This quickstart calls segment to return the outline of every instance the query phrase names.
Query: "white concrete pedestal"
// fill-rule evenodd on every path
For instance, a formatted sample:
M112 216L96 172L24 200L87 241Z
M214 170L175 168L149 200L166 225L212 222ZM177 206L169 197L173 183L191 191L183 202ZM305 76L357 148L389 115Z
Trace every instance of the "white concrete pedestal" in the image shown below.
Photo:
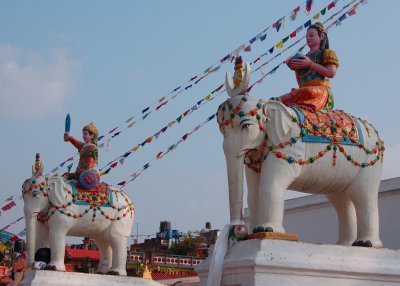
M92 274L69 272L63 272L40 270L33 270L25 272L24 278L19 285L24 286L45 286L49 285L62 286L112 286L129 285L152 286L160 286L161 284L151 280L147 280L142 278L122 276Z
M227 286L276 285L282 286L293 285L330 285L334 286L341 285L400 285L400 251L396 250L338 246L339 245L320 245L298 242L265 239L263 240L255 239L243 241L233 246L228 252L225 258L221 285ZM210 257L195 268L200 277L200 285L207 285L207 279Z

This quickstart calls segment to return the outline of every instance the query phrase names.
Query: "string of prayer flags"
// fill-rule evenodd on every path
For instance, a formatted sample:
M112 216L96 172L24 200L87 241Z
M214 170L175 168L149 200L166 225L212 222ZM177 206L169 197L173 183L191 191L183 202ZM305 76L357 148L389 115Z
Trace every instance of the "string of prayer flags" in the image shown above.
M128 184L133 181L145 170L150 167L150 163L154 160L159 160L165 156L168 153L172 151L178 147L181 142L185 142L190 135L195 132L206 123L210 121L215 118L216 114L211 115L206 121L201 124L197 126L190 132L183 135L179 141L169 147L165 151L157 153L156 157L142 167L138 171L134 172L130 179L125 180L118 184L124 188ZM260 79L259 79L253 84L249 88L249 90L253 88L255 84L259 84L263 82L263 79L267 76L272 74L276 72L281 65L285 63L285 61L284 60L267 73L265 74L262 69L262 75ZM299 40L289 46L292 47L300 42ZM304 49L305 45L304 45L297 51L300 52ZM325 21L324 24L333 18L333 16ZM335 23L333 22L327 29L329 29ZM347 13L346 11L341 17ZM306 37L304 36L301 38L303 39ZM288 46L285 50L289 49ZM342 7L342 12L344 9Z
M272 54L275 47L279 48L283 48L283 44L290 38L295 38L304 27L311 25L311 19L304 24L300 26L294 31L284 38L278 43L272 47L266 52L257 58L253 63L259 62L260 58L268 54ZM265 40L266 32L270 27L268 27L254 37L252 37L249 41L251 44L246 47L245 43L228 55L233 59L232 55L238 55L240 51L247 48L251 50L251 45L258 40ZM165 97L160 98L154 106L154 110L151 110L152 104L141 111L143 115L142 120L146 119L149 114L154 111L158 111L162 107L164 106L170 101L166 100L167 96L163 96ZM111 129L108 136L114 138L122 133L125 129L130 128L137 122L132 120L137 117L132 116L124 122L130 124L123 130L117 131L120 126L115 128ZM204 70L203 74L206 75L211 72L219 70L222 64L218 64L217 67L215 64ZM179 93L173 95L172 99L174 98L183 91L182 87L186 85L181 85L175 88L169 95L175 92ZM196 83L205 76L200 77L197 75L189 78L191 79L187 82L192 82L197 79ZM320 14L329 7L331 9L336 6L333 0L328 6L321 10ZM277 27L277 22L282 26L285 21L285 17L281 17L278 21L274 23ZM296 14L300 11L300 7L305 3L297 7L291 12ZM99 137L99 141L107 136L102 135ZM98 148L103 148L105 143L101 143ZM208 100L212 97L209 95L203 100ZM60 169L56 168L51 171L54 173ZM161 133L157 133L153 135L157 138ZM110 146L110 142L111 141L107 142L108 150ZM225 62L227 58L228 54L223 58ZM218 89L213 91L213 93L219 90L223 85ZM196 110L196 107L190 109L192 111ZM193 86L190 85L185 87L189 88ZM61 167L64 167L64 161ZM312 1L308 3L312 5ZM111 133L116 132L115 135ZM172 125L175 123L174 121Z
M151 164L154 160L158 160L162 159L165 155L174 150L178 147L180 143L185 142L189 136L200 129L201 127L215 118L216 114L212 114L214 115L209 116L206 120L197 126L190 132L183 135L181 139L177 142L168 147L167 149L161 152L157 153L156 157L154 158L149 162L142 166L139 170L135 171L132 175L125 180L121 181L117 186L121 186L121 190L123 188L131 182L133 181L146 170L151 166Z

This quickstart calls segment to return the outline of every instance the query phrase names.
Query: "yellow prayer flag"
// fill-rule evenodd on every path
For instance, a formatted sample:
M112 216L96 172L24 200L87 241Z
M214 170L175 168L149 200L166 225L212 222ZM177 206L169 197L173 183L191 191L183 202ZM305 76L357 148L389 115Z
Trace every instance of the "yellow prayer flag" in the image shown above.
M320 18L320 12L317 13L317 14L313 16L314 21L315 20Z
M211 98L211 94L209 94L209 95L205 97L205 100L209 101Z
M133 151L137 151L138 150L140 146L139 145L135 146L132 150Z
M280 41L276 46L276 48L282 48L283 46L283 41Z

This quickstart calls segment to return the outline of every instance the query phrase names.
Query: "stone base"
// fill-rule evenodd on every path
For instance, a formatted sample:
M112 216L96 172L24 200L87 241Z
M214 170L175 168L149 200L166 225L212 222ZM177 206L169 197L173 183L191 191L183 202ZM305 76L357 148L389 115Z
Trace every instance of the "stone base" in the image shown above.
M283 240L296 241L298 240L298 236L294 234L288 234L276 232L262 232L260 233L254 233L250 234L245 238L248 239L276 239Z
M225 258L221 285L229 286L274 285L326 285L330 286L345 285L400 285L400 251L396 250L341 246L335 245L318 245L306 243L281 240L273 240L269 239L259 240L254 239L240 242L233 246L227 253ZM211 259L210 257L195 268L200 277L200 285L207 285L208 270Z
M106 275L92 274L69 272L63 272L40 270L33 270L29 271L26 271L23 279L19 285L24 286L45 286L49 285L60 286L96 286L127 285L156 286L163 285L152 280L134 277L120 276Z

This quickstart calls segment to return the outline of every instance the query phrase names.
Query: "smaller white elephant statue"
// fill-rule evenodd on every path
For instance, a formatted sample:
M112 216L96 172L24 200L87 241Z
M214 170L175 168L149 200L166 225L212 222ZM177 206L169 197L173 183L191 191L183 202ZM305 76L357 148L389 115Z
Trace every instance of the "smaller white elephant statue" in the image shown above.
M218 120L220 129L224 136L223 145L227 166L229 189L230 217L232 226L241 224L241 209L243 205L243 170L245 165L248 190L248 201L250 230L254 232L285 232L283 225L284 201L284 191L288 189L303 192L326 195L337 211L339 223L339 237L338 244L347 245L383 247L379 235L378 193L384 148L382 141L373 127L364 121L351 116L347 121L354 125L350 132L360 137L346 145L344 141L348 140L346 131L342 131L331 118L327 126L334 136L329 138L317 125L311 130L305 130L298 113L293 109L285 106L279 101L266 102L248 95L238 94L221 104L218 110ZM305 140L309 133L318 133L325 137L320 142L312 143Z
M130 234L134 218L134 207L127 195L121 190L110 188L108 200L94 194L85 196L85 201L77 200L77 195L65 177L55 176L46 178L42 176L43 168L43 162L39 161L32 168L32 178L26 180L23 185L24 210L27 236L26 240L28 256L26 262L28 267L33 264L35 251L42 247L50 247L51 253L51 261L46 269L52 270L65 271L64 257L65 253L65 236L72 236L88 237L94 240L101 253L98 272L116 275L126 275L127 241Z

